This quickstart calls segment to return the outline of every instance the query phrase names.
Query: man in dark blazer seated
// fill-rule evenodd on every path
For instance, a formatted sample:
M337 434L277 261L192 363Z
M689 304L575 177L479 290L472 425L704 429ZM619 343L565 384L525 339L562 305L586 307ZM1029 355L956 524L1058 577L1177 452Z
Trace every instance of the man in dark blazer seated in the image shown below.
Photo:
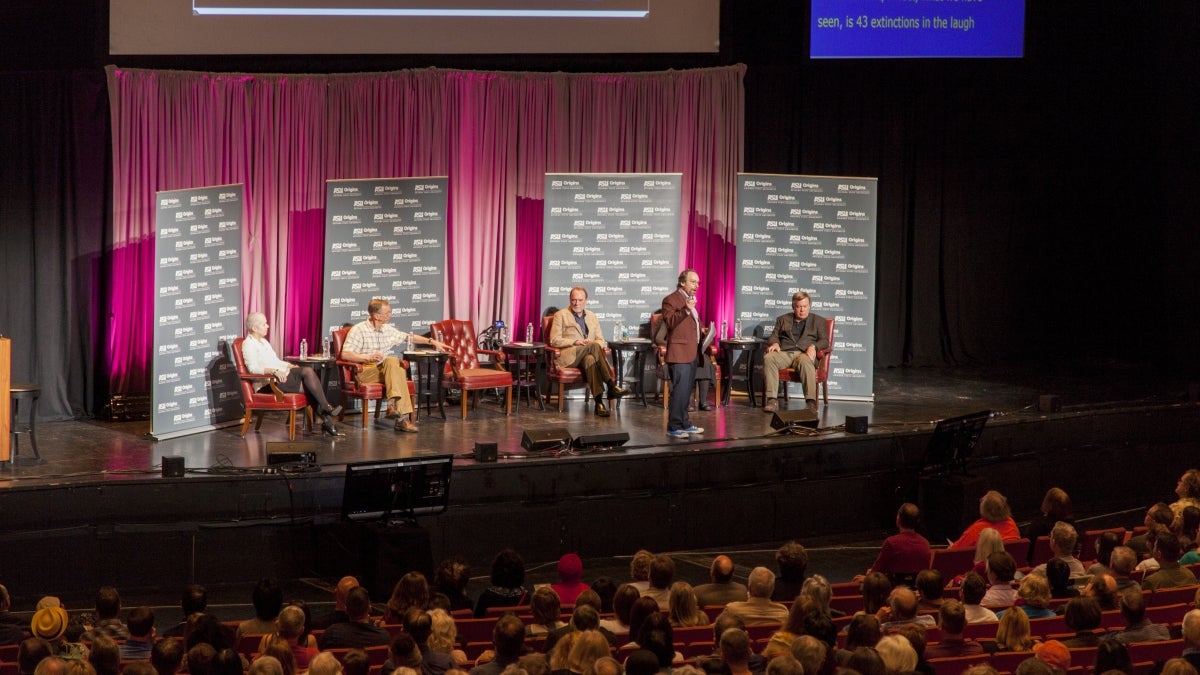
M765 390L767 398L763 410L769 414L778 411L777 395L779 387L779 373L781 369L792 368L799 372L808 408L816 411L817 385L815 368L817 351L827 348L829 344L825 319L811 312L811 298L805 291L798 291L792 295L792 313L778 317L773 330L767 341L767 346L763 361Z
M685 269L679 276L676 290L662 300L662 318L668 330L666 360L669 372L671 390L668 405L668 420L667 435L674 438L685 438L703 433L703 429L693 425L689 419L688 405L694 383L697 363L700 356L700 326L695 294L699 284L698 274L693 269Z

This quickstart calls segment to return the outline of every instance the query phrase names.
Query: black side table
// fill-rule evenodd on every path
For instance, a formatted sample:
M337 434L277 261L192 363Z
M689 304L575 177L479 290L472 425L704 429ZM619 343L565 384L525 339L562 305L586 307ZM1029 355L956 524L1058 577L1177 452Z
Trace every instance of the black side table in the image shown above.
M421 403L425 404L426 413L430 413L432 405L436 402L441 418L446 419L442 386L442 379L446 363L450 357L449 353L432 350L405 351L402 356L409 364L409 377L415 386L413 406L419 418Z
M535 399L540 410L545 410L545 404L541 396L538 380L538 373L544 362L544 343L513 342L502 345L501 349L504 355L506 368L512 373L516 390L516 405L520 405L522 394L531 408Z
M731 399L734 381L739 379L746 381L747 391L751 407L757 407L753 385L754 373L754 366L757 354L761 347L761 342L755 338L738 338L720 340L720 347L725 357L727 386L725 404L728 405ZM742 359L742 354L745 354L745 367L744 374L738 375L735 371L734 365Z
M645 397L644 382L645 356L653 351L654 345L649 339L641 339L629 339L621 341L609 341L608 345L613 355L616 383L623 388L629 389L638 395L644 408L648 405ZM626 360L631 358L635 375L633 382L628 382L625 375ZM617 400L614 405L619 406L621 400Z

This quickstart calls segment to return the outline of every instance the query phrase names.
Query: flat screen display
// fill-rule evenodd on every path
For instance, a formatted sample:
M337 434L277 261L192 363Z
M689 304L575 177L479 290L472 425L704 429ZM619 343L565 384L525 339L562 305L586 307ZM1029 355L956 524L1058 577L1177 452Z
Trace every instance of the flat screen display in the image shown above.
M811 0L810 57L816 59L885 58L1018 58L1023 57L1025 0Z
M364 462L347 465L343 492L342 513L344 519L356 522L384 520L445 512L448 505L453 455L440 455L432 457Z

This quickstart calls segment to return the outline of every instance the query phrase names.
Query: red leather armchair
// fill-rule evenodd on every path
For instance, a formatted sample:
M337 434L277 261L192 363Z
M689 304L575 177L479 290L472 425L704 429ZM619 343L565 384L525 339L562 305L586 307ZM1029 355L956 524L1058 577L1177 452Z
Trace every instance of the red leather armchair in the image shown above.
M500 351L478 349L473 322L451 319L433 323L431 328L434 338L446 344L451 355L443 381L443 387L462 389L461 406L463 419L467 417L468 392L496 388L505 388L506 414L512 414L512 389L514 382L512 374L503 367L503 355ZM492 367L482 367L478 357L480 353L491 355Z
M834 347L834 318L826 318L826 329L828 337L829 345L826 349L817 351L816 378L818 389L822 395L823 404L828 405L828 379L830 367L830 356ZM788 400L788 388L785 383L801 381L793 368L788 368L779 370L779 379L784 395L785 401ZM763 391L763 402L764 406L767 396L767 392Z
M304 393L286 393L279 390L269 376L247 372L242 347L244 338L239 337L232 342L232 351L239 378L245 413L240 433L243 438L248 430L252 416L256 417L255 432L260 429L264 412L269 411L285 411L289 413L288 427L289 431L289 440L295 440L296 422L296 411L304 409L308 430L312 429L312 411ZM264 393L257 391L265 385L269 385L271 391Z

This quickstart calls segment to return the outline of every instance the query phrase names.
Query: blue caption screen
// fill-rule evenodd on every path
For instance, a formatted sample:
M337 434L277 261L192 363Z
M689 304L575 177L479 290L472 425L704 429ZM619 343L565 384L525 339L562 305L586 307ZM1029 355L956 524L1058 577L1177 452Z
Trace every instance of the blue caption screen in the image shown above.
M1019 58L1023 56L1025 0L811 0L811 58Z

